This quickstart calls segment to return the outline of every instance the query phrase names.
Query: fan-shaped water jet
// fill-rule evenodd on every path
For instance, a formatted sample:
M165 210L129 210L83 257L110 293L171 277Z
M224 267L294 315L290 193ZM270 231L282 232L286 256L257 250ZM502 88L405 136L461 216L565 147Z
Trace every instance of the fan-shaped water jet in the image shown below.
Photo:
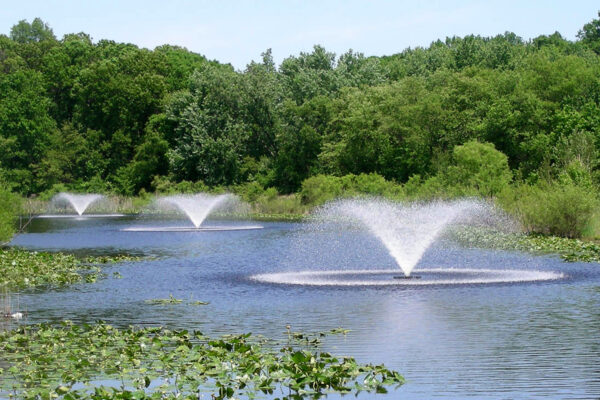
M77 194L62 192L53 197L53 202L57 203L64 202L68 203L77 213L80 217L91 204L103 198L105 196L98 194Z
M346 219L366 227L374 236L378 238L401 269L406 277L410 276L412 271L428 248L448 226L458 223L470 223L472 218L484 214L488 215L492 213L491 207L480 201L469 200L447 201L438 201L427 203L400 203L382 199L352 199L338 201L325 205L318 214L326 219Z
M214 231L237 231L258 229L262 229L262 226L255 225L237 226L206 226L202 225L209 215L214 212L237 204L237 197L231 194L225 194L215 195L203 193L178 195L162 197L156 200L154 204L160 211L173 211L184 214L190 221L194 227L185 226L131 227L122 229L122 231L133 232L191 232Z

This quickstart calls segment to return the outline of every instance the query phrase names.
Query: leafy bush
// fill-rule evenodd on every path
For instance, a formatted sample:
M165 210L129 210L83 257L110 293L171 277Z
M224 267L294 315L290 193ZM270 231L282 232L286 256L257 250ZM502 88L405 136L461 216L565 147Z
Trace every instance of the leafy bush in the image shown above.
M504 209L518 218L526 232L548 234L571 238L583 237L592 222L595 211L598 206L598 200L593 192L571 183L550 183L542 182L534 186L522 185L507 189L499 196L499 202Z
M201 192L206 192L210 190L202 181L192 182L184 180L179 182L174 182L167 177L163 176L155 176L152 182L152 186L157 193L162 194L192 193Z
M386 180L385 178L375 173L363 174L355 175L351 174L341 177L342 189L346 195L356 195L360 194L377 195L392 198L404 198L404 191L401 185L399 185L394 182Z
M280 196L275 188L269 188L260 196L259 196L254 204L254 208L256 212L269 214L273 215L294 214L298 215L306 213L307 207L303 204L302 204L300 196L295 194Z
M350 174L340 177L324 175L316 175L305 180L302 184L302 188L300 193L303 204L312 205L319 205L339 197L350 197L360 195L376 195L394 198L404 198L404 191L402 186L390 181L375 173L358 175Z
M21 198L15 194L1 187L0 188L0 243L9 240L15 232L17 218L21 210Z
M256 201L259 197L265 193L265 188L259 183L254 181L252 182L247 182L233 187L233 192L239 196L245 201L252 203Z
M342 195L342 185L340 177L321 175L316 175L303 181L300 194L302 203L312 205L319 205Z
M44 201L48 201L52 199L52 197L61 192L65 192L69 191L69 189L65 184L61 183L58 183L53 185L48 189L40 193L38 197L39 199Z
M463 187L467 193L472 190L483 196L489 197L494 196L501 192L510 182L512 178L512 174L508 165L508 157L501 152L495 149L494 145L490 143L482 143L475 141L471 141L459 146L455 146L453 151L452 158L453 163L443 175L447 185L451 187Z
M413 175L406 183L403 188L408 198L414 200L448 199L457 198L457 197L474 195L474 193L467 193L465 189L457 186L453 187L448 186L442 177L438 176L430 177L424 180L420 175Z

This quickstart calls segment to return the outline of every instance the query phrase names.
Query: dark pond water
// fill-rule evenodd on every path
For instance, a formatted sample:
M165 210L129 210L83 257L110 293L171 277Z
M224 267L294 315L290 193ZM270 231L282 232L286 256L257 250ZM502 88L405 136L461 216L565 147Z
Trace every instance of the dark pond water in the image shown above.
M28 309L30 323L67 319L92 322L101 319L118 325L159 323L174 327L198 329L208 334L251 332L277 338L282 337L287 323L296 331L314 332L340 327L352 330L346 337L329 337L323 347L337 354L353 356L364 362L382 363L401 372L408 382L386 398L429 399L434 397L503 399L526 398L586 399L600 398L600 265L583 263L565 263L556 257L467 249L439 243L428 251L413 273L425 270L420 281L504 276L502 270L523 270L533 276L555 273L564 274L560 279L523 282L453 284L380 284L393 280L395 265L381 244L364 231L340 231L334 227L313 231L303 223L260 223L265 229L242 231L186 232L123 232L119 229L135 226L171 226L185 222L133 218L97 219L47 219L34 221L28 233L17 236L12 244L32 249L102 254L126 252L158 257L154 260L107 267L108 278L93 284L79 284L66 288L20 294L21 307ZM170 296L211 302L206 306L152 306L143 300ZM280 272L302 284L322 280L340 281L340 286L279 284ZM209 221L209 225L256 225L252 222ZM333 271L343 272L301 275L297 271ZM271 283L254 279L259 273L271 277ZM452 274L441 271L453 268L463 269ZM115 270L123 276L122 280L111 276Z

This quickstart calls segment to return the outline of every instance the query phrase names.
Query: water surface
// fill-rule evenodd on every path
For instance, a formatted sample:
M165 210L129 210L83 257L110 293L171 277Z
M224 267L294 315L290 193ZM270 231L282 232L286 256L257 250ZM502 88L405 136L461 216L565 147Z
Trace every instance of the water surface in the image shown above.
M31 249L72 251L83 254L111 254L125 252L150 256L156 259L104 268L109 277L94 284L79 284L64 288L21 293L20 304L28 309L30 323L68 319L87 323L100 319L119 325L163 324L179 328L198 329L209 335L248 332L279 338L289 323L293 330L314 332L340 327L352 330L346 337L329 337L324 344L325 350L398 369L408 382L386 398L429 399L434 397L503 399L520 398L590 399L600 397L600 265L562 262L558 257L460 248L437 244L427 252L413 273L417 275L420 268L518 269L564 273L564 279L524 283L407 286L321 286L266 283L251 279L257 274L310 270L336 270L393 269L396 265L383 246L365 231L330 229L313 232L303 223L261 223L265 229L248 231L186 232L121 232L126 227L190 225L184 221L130 218L112 219L62 219L35 220L27 233L17 236L12 244ZM167 297L171 294L177 298L208 301L209 306L154 306L144 303L146 299ZM207 221L212 225L256 225L250 221ZM122 280L111 276L115 270L123 276Z

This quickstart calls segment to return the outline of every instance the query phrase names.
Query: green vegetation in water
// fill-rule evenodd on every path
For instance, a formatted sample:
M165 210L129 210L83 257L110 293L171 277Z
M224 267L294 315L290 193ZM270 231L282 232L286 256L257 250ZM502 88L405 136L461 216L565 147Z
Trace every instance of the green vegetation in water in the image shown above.
M13 248L9 249L0 249L0 287L11 289L19 289L50 285L61 286L84 281L88 283L92 283L105 276L97 264L118 263L129 261L136 261L140 257L132 256L100 256L88 257L82 260L71 254L29 251Z
M294 213L286 214L280 214L258 213L253 213L248 215L249 219L261 221L283 221L294 222L301 221L307 216L304 214L298 214Z
M171 330L162 327L118 329L102 322L92 325L75 325L67 321L58 326L44 325L26 326L0 333L0 393L26 399L48 399L52 398L75 399L197 399L204 393L217 399L232 398L255 398L263 394L274 394L282 399L318 398L327 393L358 393L362 391L386 394L388 386L404 384L401 374L382 365L360 364L351 357L339 357L319 351L317 347L289 339L287 343L280 343L247 334L210 338L197 331Z
M458 229L452 232L452 237L460 243L464 245L506 250L515 250L539 253L552 253L559 254L564 261L574 262L578 261L589 262L600 262L600 245L593 242L585 242L578 239L571 239L553 236L535 235L529 235L510 233L503 233L484 229L468 228Z
M184 300L175 298L171 293L168 298L162 299L151 299L145 300L145 304L156 305L169 305L182 304ZM185 304L198 306L201 305L207 305L211 303L203 301L196 300L198 301L191 300Z
M198 300L196 301L192 301L188 304L193 305L199 306L202 305L206 305L210 304L210 302L202 301Z
M169 295L169 298L163 299L150 299L145 301L145 303L155 305L179 304L181 304L183 300L175 298L173 295Z
M97 265L102 264L109 264L129 262L136 262L146 258L140 256L124 254L118 254L120 255L100 256L89 256L84 258L81 262L88 264L93 264Z

